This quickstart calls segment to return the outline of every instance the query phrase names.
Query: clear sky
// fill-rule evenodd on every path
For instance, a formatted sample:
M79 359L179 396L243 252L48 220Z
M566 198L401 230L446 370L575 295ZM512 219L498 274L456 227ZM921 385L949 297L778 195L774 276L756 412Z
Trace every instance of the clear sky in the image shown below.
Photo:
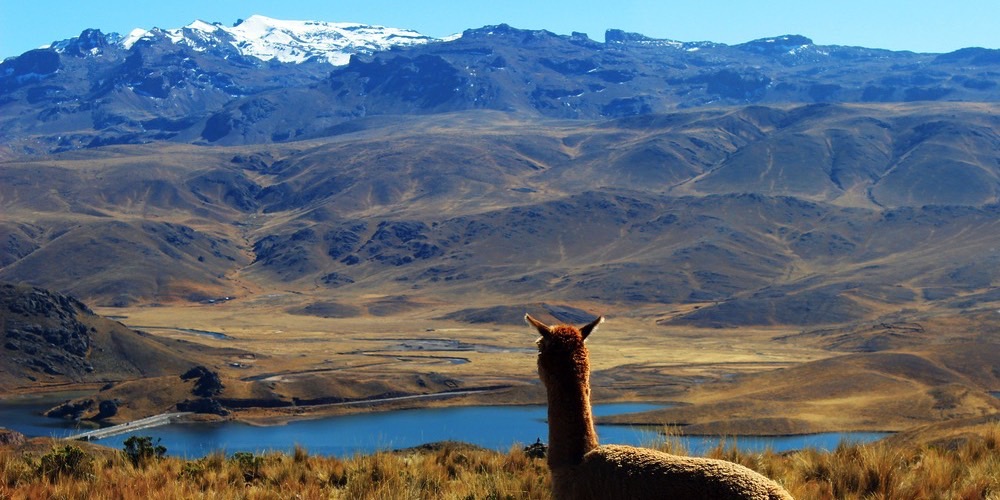
M42 45L76 36L85 28L98 28L105 32L127 33L134 28L178 28L197 20L229 24L256 13L277 19L364 23L413 29L430 36L440 37L491 24L506 23L518 28L545 29L559 34L586 33L593 39L603 42L605 29L613 28L682 41L711 41L731 44L783 34L801 34L822 45L847 45L941 53L972 46L1000 49L1000 0L511 0L287 0L281 1L237 0L82 0L0 0L0 59L19 54Z

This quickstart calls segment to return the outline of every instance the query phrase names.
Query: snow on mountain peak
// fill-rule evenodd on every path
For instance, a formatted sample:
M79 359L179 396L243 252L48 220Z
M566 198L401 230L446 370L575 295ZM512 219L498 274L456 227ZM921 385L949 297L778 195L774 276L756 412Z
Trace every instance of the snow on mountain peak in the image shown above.
M227 44L241 55L252 57L266 61L275 60L282 62L300 63L310 60L316 60L335 65L347 64L352 54L373 52L388 49L395 46L409 46L441 41L410 30L354 23L343 23L279 20L259 15L254 15L230 27L198 20L182 28L166 30L134 30L121 41L128 50L137 40L163 34L174 43L188 45L197 50L203 51L222 44Z

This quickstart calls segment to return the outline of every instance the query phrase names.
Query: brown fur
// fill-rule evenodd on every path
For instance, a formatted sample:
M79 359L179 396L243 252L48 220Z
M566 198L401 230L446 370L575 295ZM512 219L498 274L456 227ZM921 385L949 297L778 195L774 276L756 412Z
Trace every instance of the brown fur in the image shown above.
M658 498L685 499L757 499L766 500L789 499L793 498L775 482L745 467L726 461L673 455L649 449L615 445L599 446L591 412L589 354L584 341L605 318L601 317L579 329L569 325L548 326L527 315L526 320L542 334L537 342L539 375L546 388L548 401L549 443L548 464L552 474L553 496L559 500L622 498L635 499Z

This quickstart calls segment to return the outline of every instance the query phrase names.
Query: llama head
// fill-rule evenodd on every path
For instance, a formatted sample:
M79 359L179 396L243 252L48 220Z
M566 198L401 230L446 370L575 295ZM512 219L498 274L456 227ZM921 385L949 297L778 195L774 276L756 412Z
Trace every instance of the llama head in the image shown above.
M585 343L586 338L604 321L603 316L580 328L564 324L549 326L526 314L524 319L537 329L541 336L536 342L539 350L538 363L539 372L542 380L547 386L559 380L570 382L588 378L589 373L589 355Z

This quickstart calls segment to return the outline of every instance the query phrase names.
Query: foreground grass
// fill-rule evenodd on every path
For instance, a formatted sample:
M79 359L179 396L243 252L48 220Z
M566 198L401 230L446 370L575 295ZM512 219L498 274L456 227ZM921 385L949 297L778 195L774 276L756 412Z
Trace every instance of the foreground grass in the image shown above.
M297 448L293 454L214 454L198 460L133 456L120 452L87 452L71 444L60 443L44 454L0 450L0 498L107 498L124 499L167 498L288 498L409 499L524 499L549 498L549 475L543 459L529 457L519 449L501 453L449 443L424 450L379 453L344 459L309 455L305 449ZM879 443L863 445L844 444L831 452L808 450L782 454L769 453L751 454L720 446L708 455L740 463L781 482L797 499L1000 499L1000 424L983 435L946 446L925 446L902 449ZM684 452L668 441L660 447L673 453Z

